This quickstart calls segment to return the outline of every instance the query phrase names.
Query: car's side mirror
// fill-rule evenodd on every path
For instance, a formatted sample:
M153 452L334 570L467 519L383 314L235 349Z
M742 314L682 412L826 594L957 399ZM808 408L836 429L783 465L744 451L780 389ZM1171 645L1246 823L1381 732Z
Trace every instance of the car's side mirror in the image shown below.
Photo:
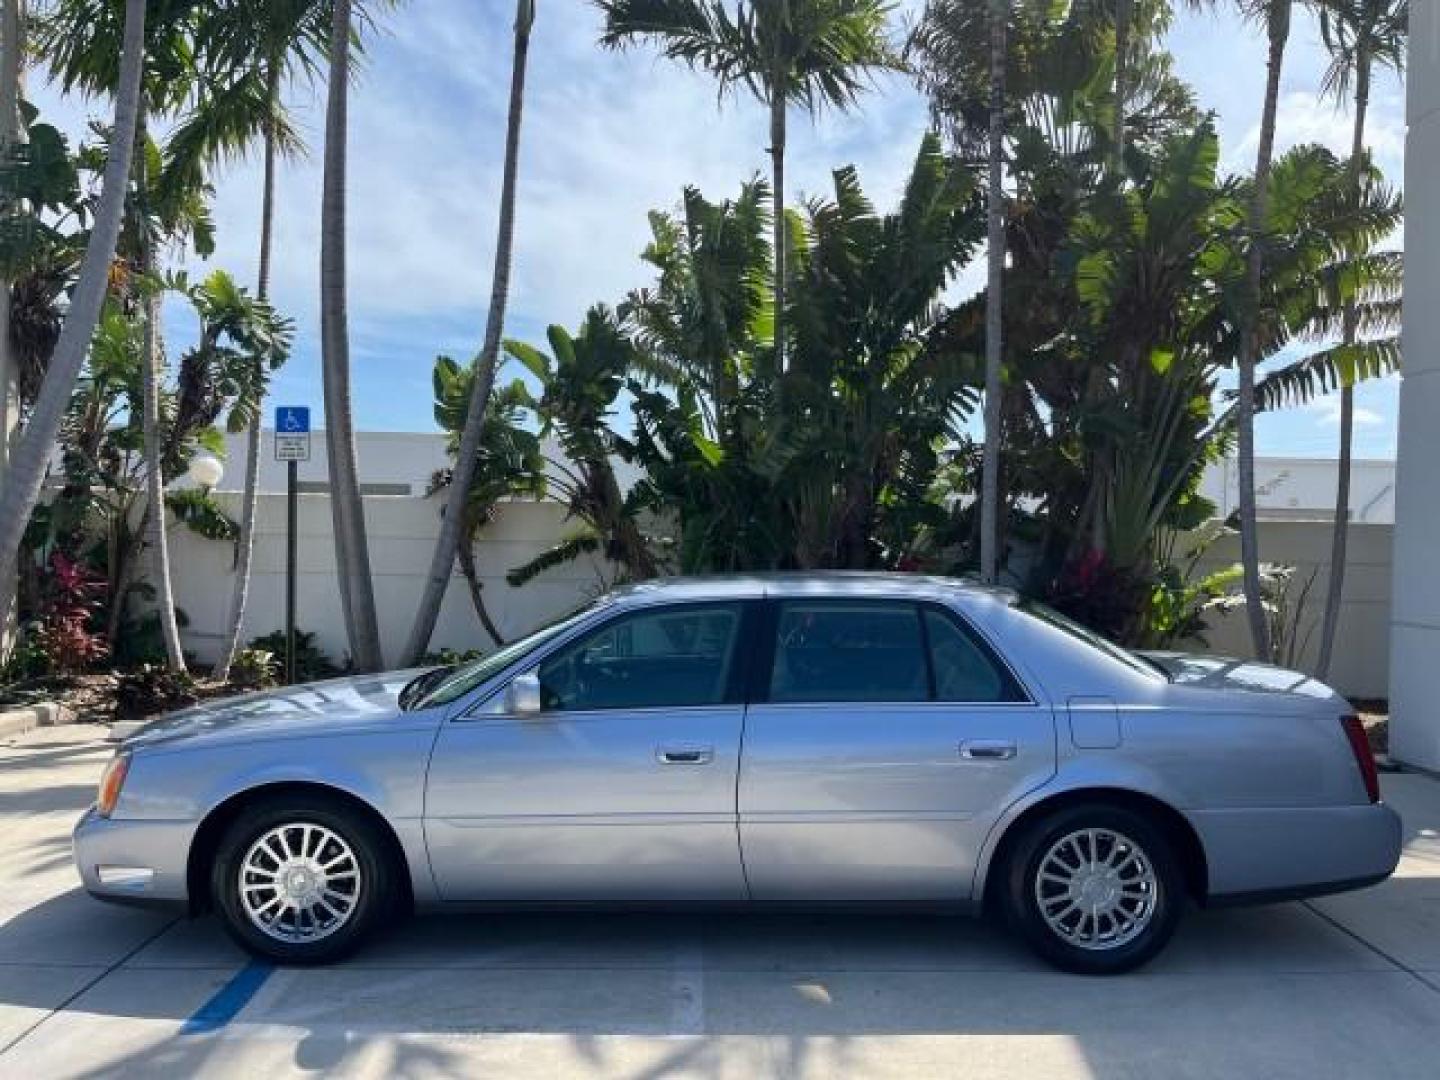
M516 676L510 683L506 693L507 712L513 715L530 716L538 715L542 709L541 685L537 673L527 672Z

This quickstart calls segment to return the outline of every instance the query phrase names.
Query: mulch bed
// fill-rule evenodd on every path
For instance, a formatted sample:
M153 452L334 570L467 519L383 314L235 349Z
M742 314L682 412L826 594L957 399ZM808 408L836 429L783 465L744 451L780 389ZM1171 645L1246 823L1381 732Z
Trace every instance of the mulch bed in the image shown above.
M45 701L52 701L70 709L80 723L109 724L119 719L141 719L137 717L117 717L115 694L118 679L114 674L103 673L80 676L63 684L52 684L44 688L43 697ZM229 684L204 678L195 680L194 692L200 701L235 695L245 691Z

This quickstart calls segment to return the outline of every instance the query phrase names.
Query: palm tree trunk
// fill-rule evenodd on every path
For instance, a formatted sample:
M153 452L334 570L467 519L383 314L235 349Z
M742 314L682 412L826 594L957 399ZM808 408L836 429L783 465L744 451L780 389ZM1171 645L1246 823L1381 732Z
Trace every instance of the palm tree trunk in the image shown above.
M772 90L770 126L773 186L773 232L775 279L774 285L775 307L773 324L774 342L774 371L778 377L786 372L785 344L785 328L786 279L788 258L785 210L785 156L787 136L786 124L787 118L785 97L777 90Z
M1115 0L1115 22L1114 129L1110 173L1118 185L1122 176L1124 165L1126 106L1129 90L1129 55L1134 15L1133 0Z
M1291 0L1275 0L1268 19L1269 50L1266 87L1249 222L1251 238L1247 269L1247 292L1252 306L1241 332L1236 410L1240 532L1244 590L1254 649L1259 659L1270 659L1269 629L1262 604L1255 480L1254 443L1255 386L1258 339L1255 310L1262 291L1264 267L1263 233L1267 212L1281 73L1290 28Z
M7 160L20 137L19 111L20 87L22 77L23 21L21 0L4 0L0 13L0 159ZM3 484L8 467L12 440L17 431L19 419L18 375L9 332L11 307L10 280L0 277L0 484ZM0 662L8 658L15 622L14 598L16 582L13 575L8 574L0 582Z
M1339 458L1329 577L1327 586L1316 675L1321 680L1328 679L1339 622L1347 560L1353 449L1354 385L1348 381L1341 387ZM1361 170L1371 79L1371 60L1362 47L1357 57L1355 113L1350 168L1351 188L1358 198L1361 182ZM1357 335L1356 307L1351 301L1346 308L1343 325L1343 342L1345 346L1354 346Z
M999 560L999 468L1001 433L1001 372L1003 353L1003 283L1005 252L1005 235L1003 191L1004 116L1008 5L1006 0L991 0L990 103L987 198L988 242L984 426L981 479L980 577L983 582L993 584L998 580Z
M512 71L496 254L484 342L433 557L413 626L404 651L404 664L413 665L429 644L456 558L470 488L483 435L486 413L495 378L507 302L512 259L519 149L530 36L535 16L535 0L517 0Z
M159 412L160 385L162 381L163 345L160 339L160 321L162 317L162 295L149 284L157 270L154 250L148 232L148 209L146 193L150 182L145 163L145 152L148 141L148 116L142 101L135 131L136 217L139 221L139 269L146 282L147 292L142 301L142 429L147 499L149 509L146 541L150 555L150 570L156 595L155 601L170 671L183 672L186 666L179 637L170 571L164 492L163 452Z
M258 477L262 450L263 402L256 402L256 411L247 433L245 482L242 500L242 516L240 533L237 543L237 560L227 641L212 672L216 681L226 681L241 638L253 565L254 536L258 504ZM257 279L257 296L262 302L268 299L273 230L276 158L276 149L273 122L267 118L264 134L262 208ZM272 113L279 105L279 64L273 57L266 72L268 106Z
M467 535L459 546L457 554L460 568L469 590L473 608L485 631L497 647L504 646L506 642L493 621L483 597L483 586L479 578L473 547L473 536Z
M321 243L321 333L326 445L330 478L330 498L336 547L338 581L353 665L361 672L378 671L383 665L352 419L346 290L346 152L351 14L351 0L335 0L331 35L322 196Z
M100 201L63 328L36 401L12 459L0 500L0 581L13 579L21 539L37 501L51 453L98 320L108 285L109 271L122 221L130 169L141 84L146 0L126 0L120 79L116 94L110 157L106 163Z

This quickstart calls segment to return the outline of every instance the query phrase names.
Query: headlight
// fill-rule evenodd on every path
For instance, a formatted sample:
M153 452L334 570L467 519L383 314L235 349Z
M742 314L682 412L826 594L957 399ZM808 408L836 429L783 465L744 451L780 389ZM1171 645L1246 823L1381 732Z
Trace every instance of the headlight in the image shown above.
M97 803L97 812L104 817L109 817L118 802L129 768L131 757L129 753L117 753L107 765L100 781Z

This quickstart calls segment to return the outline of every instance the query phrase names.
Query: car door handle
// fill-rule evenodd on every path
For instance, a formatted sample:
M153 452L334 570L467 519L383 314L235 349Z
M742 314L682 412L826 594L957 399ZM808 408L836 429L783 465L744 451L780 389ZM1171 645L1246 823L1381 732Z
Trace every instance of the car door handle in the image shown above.
M714 759L714 747L691 746L663 746L656 749L657 760L663 764L708 764Z
M1013 759L1017 753L1016 743L998 740L972 740L961 743L959 747L960 757L967 760L990 761Z

